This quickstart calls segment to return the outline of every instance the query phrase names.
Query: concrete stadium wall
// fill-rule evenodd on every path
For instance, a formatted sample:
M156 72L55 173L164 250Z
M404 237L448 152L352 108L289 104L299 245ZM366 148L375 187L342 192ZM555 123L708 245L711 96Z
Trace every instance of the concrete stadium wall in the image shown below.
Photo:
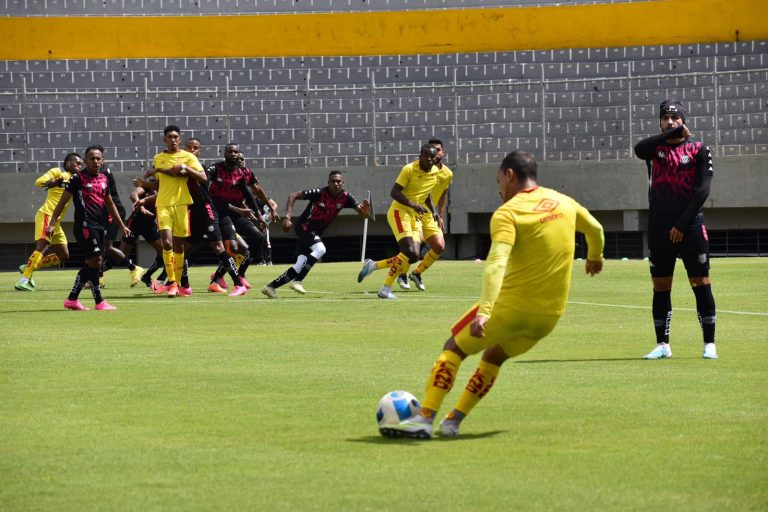
M539 184L559 190L573 197L593 212L608 232L638 232L644 230L647 213L647 174L643 161L633 160L606 162L544 162L539 165ZM768 229L768 156L722 157L715 160L715 176L712 191L706 205L707 226L711 229ZM456 169L448 209L450 215L449 244L454 246L449 253L460 258L476 255L477 237L488 233L488 218L500 203L495 178L496 166L463 166ZM0 244L31 243L35 212L43 202L45 191L34 187L34 174L7 174L0 195ZM378 221L369 224L369 236L391 235L386 220L386 211L390 203L389 193L399 171L398 167L360 167L344 169L347 190L361 200L371 190ZM329 169L268 169L257 171L262 184L283 210L287 196L293 191L326 185ZM353 212L345 210L327 232L328 236L359 235L363 223ZM119 192L125 204L132 189L132 173L117 174ZM274 238L292 237L281 232L278 226L272 225L271 234ZM299 201L293 211L298 215L305 203ZM64 221L72 221L71 207Z

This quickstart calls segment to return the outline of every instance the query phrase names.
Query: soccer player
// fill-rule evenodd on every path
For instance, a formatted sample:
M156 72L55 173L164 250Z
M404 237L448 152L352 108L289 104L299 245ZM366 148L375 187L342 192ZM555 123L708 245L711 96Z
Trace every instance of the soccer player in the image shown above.
M206 182L206 175L196 156L180 148L181 132L178 126L170 125L163 130L163 141L167 149L153 158L153 168L147 172L146 177L156 176L158 181L158 192L156 201L157 223L163 246L163 259L168 279L167 296L174 297L180 295L177 281L181 278L184 267L184 242L189 233L189 214L188 205L193 202L187 184L188 176L199 182Z
M59 265L69 258L67 238L59 223L56 224L53 237L47 237L46 232L52 214L71 176L79 171L84 163L81 156L76 153L68 153L65 158L61 168L55 167L50 169L35 181L35 186L48 189L45 203L40 207L35 217L35 232L37 236L35 249L29 257L26 263L19 267L22 276L15 285L15 289L21 291L34 291L35 285L32 275L36 269ZM45 254L49 247L53 254ZM66 211L66 206L62 213Z
M156 189L144 188L139 180L135 180L135 187L129 197L134 206L133 211L125 222L131 232L130 236L123 238L119 250L124 254L130 254L136 246L139 236L143 237L156 251L155 261L139 279L148 287L151 287L151 275L158 267L163 265L163 250L155 220L156 215L154 206L145 207L140 201L156 193ZM131 286L135 286L132 279ZM144 270L137 266L138 270Z
M130 231L123 222L109 192L109 184L107 176L99 171L104 161L103 154L98 146L91 146L85 150L85 170L72 175L53 212L46 230L46 236L53 237L58 222L70 199L74 197L75 216L74 233L76 240L85 253L85 263L76 276L72 290L64 303L65 308L75 310L88 310L78 299L85 282L90 282L96 310L112 310L117 309L102 298L99 282L99 271L103 261L105 236L108 229L111 215L126 236L130 235Z
M307 293L302 282L314 265L326 252L326 248L320 236L343 208L354 208L360 216L367 217L370 213L370 204L366 198L361 204L348 192L344 190L343 174L338 169L330 172L326 187L293 192L287 199L285 217L282 224L283 232L289 232L293 226L298 239L296 248L297 256L296 263L285 272L261 289L262 293L272 299L277 298L276 289L289 282L291 289L300 294ZM296 200L308 200L309 202L294 226L291 220L292 209Z
M378 297L384 299L397 299L390 289L397 276L407 272L411 264L418 261L420 253L420 228L428 238L440 231L437 222L437 215L430 194L437 181L439 170L435 164L438 157L438 150L431 143L421 146L419 159L403 167L395 182L391 191L392 202L387 214L387 220L397 241L400 252L395 256L378 261L367 259L358 275L358 283L362 281L375 270L388 268L389 271L382 287L378 293Z
M460 366L467 356L482 352L481 360L455 406L440 424L441 434L448 436L457 436L462 421L491 389L504 362L529 350L553 330L565 309L570 285L575 246L575 230L584 233L589 244L585 271L593 276L602 271L604 238L602 227L587 210L571 198L556 191L537 185L537 165L533 155L522 151L514 151L505 157L495 175L503 203L492 215L490 228L492 242L483 273L483 286L480 300L452 326L451 334L430 373L420 414L394 428L404 435L415 437L431 437L433 421L447 394L452 388Z
M135 287L138 283L144 270L143 268L135 264L125 251L114 246L114 241L117 240L119 226L114 219L110 219L110 223L105 238L105 253L108 258L104 260L99 279L101 287L104 288L104 283L103 272L108 271L116 265L128 267L131 279L130 286ZM120 215L121 220L126 220L126 211L120 198L113 172L105 162L101 167L100 172L106 175L108 179L110 195ZM105 154L104 148L98 144L93 146L101 150L103 155Z
M652 313L657 345L644 359L661 359L672 357L669 339L672 314L671 291L676 258L680 256L686 269L690 285L693 291L704 344L703 355L704 359L718 359L715 343L716 309L709 274L710 264L708 238L703 216L703 206L709 194L713 171L713 164L709 148L700 142L690 140L691 133L686 124L686 110L680 100L668 99L660 104L660 134L641 140L635 147L635 156L646 161L649 178L649 205L648 238L650 271L653 285Z
M443 161L445 153L442 141L434 138L427 141L438 150L437 159L435 163L438 169L437 181L430 194L433 201L437 199L436 211L433 211L433 215L437 221L437 230L430 233L421 232L421 239L429 246L429 250L415 270L410 274L410 278L421 292L426 290L421 276L442 254L445 248L445 242L443 232L445 228L444 220L447 191L453 181L453 172ZM401 288L406 290L411 289L405 274L399 274L398 283Z
M207 168L205 172L208 178L208 191L218 215L219 230L223 239L233 254L240 250L235 226L240 226L244 230L250 228L256 230L252 223L247 219L241 216L237 205L245 203L252 214L258 208L249 187L249 173L240 164L240 150L238 144L230 143L225 146L224 155L226 159ZM221 263L211 278L210 291L220 291L220 286L217 282L230 265L228 259L226 263L220 258ZM230 272L235 285L234 289L230 296L244 295L248 290L238 272L234 275ZM248 255L244 254L247 261Z

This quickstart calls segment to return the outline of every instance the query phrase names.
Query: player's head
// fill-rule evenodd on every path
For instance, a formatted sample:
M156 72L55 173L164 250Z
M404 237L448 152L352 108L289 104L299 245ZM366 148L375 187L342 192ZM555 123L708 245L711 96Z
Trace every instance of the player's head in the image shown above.
M329 173L328 182L328 188L331 195L336 196L342 192L344 187L344 180L342 172L338 170L334 170Z
M202 149L202 144L199 138L191 137L186 140L185 150L193 154L198 158L200 154Z
M73 152L66 155L63 161L63 168L67 171L73 173L79 172L83 165L84 165L84 161L81 155L75 152Z
M104 162L103 153L103 147L96 145L92 145L85 149L85 165L88 172L93 175L98 174L99 171Z
M536 182L537 176L537 164L534 156L530 153L524 151L516 150L506 155L501 163L497 172L497 181L501 198L505 202L526 186Z
M420 165L423 170L429 170L437 162L438 156L438 149L433 145L428 143L422 146L420 152L419 159Z
M437 159L435 163L440 163L445 156L445 152L443 142L439 139L435 138L431 138L427 143L438 149Z
M181 131L179 127L174 125L169 125L164 128L163 133L163 141L169 151L176 152L180 150L181 135Z
M239 166L241 162L240 157L241 155L239 145L235 143L228 143L224 149L224 155L225 161L228 165L232 165Z
M672 128L676 128L686 123L687 112L681 100L674 99L667 99L660 104L659 112L660 124L662 132Z

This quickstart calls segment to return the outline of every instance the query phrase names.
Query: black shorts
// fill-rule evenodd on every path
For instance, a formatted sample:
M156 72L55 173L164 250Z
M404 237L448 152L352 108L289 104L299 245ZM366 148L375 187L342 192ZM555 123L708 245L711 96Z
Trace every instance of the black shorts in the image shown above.
M692 227L685 233L682 241L674 244L669 240L669 230L649 229L648 240L650 255L649 260L652 277L669 277L673 276L675 264L678 257L682 259L689 278L709 276L710 262L709 244L707 232L703 224Z
M219 227L217 211L212 205L208 204L199 205L196 203L190 207L190 236L187 241L193 246L198 244L205 240L208 241L222 241L222 236Z
M103 256L106 232L105 228L92 226L75 224L73 231L76 241L83 250L86 259L90 259L97 256Z
M307 225L296 225L295 232L298 238L296 248L296 255L308 255L310 252L311 246L322 241L319 234L312 230L311 231Z
M218 225L221 235L221 239L227 241L237 240L237 235L235 225L235 220L232 215L228 212L223 214L219 214Z
M266 239L264 235L249 218L239 216L233 216L233 220L236 231L245 241L247 243L251 250L255 250L259 247L266 244Z
M122 241L130 245L135 246L138 240L139 236L143 237L147 242L152 243L160 239L160 236L157 229L155 218L143 214L133 213L126 221L127 226L131 231L131 235L122 239Z

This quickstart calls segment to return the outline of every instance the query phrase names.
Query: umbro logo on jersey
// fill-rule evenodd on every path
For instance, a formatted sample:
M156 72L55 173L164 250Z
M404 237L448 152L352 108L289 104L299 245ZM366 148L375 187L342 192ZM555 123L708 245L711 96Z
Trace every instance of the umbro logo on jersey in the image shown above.
M665 155L663 151L659 151L657 154L658 158L660 159L664 159L665 157Z
M691 160L691 158L687 155L683 155L682 157L681 155L680 162L682 164L688 164Z
M550 212L554 210L559 204L559 202L551 199L542 199L533 209L533 211L540 212Z

